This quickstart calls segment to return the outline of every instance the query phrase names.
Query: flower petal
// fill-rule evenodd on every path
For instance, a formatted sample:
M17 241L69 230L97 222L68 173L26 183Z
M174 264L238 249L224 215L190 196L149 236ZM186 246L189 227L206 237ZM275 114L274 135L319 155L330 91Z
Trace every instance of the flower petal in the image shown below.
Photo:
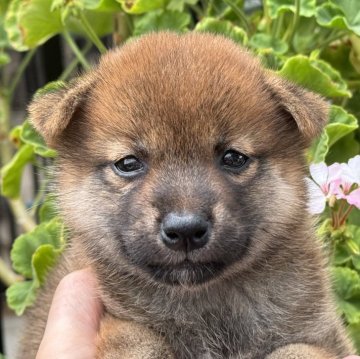
M336 163L334 163L328 167L328 175L327 182L329 183L333 181L339 180L341 177L343 170L342 164Z
M348 195L347 194L346 199L349 204L354 206L360 209L360 188L357 188L357 189L353 191Z
M354 176L354 172L351 167L347 164L343 163L342 165L341 163L342 172L341 177L343 186L345 186L345 184L350 188L354 182L355 184L356 182L356 177Z
M317 184L312 180L308 178L305 178L306 183L308 192L308 199L309 197L308 205L308 209L311 214L319 214L323 212L325 208L326 204L326 197L323 192Z
M360 155L357 155L349 160L348 162L348 166L351 172L355 183L359 184L360 186Z
M327 165L323 162L319 163L310 165L310 172L311 176L315 182L321 186L327 183L328 173L328 169Z

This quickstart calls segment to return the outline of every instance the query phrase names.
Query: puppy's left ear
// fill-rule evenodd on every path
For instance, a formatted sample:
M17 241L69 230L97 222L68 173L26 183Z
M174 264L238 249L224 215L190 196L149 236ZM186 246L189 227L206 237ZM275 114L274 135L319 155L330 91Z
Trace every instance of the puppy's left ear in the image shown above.
M268 73L267 76L268 88L270 89L272 96L278 103L282 109L290 115L294 119L301 134L306 143L309 144L311 140L320 135L322 130L326 124L328 119L329 105L321 96L305 90L296 85L289 82L277 76Z
M94 83L94 76L90 73L71 81L71 83L56 91L49 92L45 94L36 96L30 105L28 109L30 117L30 121L35 128L43 137L49 146L56 148L58 138L72 120L76 120L76 114L86 100L89 91Z

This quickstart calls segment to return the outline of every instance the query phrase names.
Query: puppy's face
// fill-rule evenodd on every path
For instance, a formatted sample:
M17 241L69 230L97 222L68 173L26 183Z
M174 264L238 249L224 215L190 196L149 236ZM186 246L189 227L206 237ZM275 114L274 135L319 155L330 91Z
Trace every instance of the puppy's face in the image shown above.
M126 272L157 283L192 286L217 280L265 259L266 254L289 237L289 233L298 225L305 210L302 152L308 141L320 131L326 116L325 106L320 99L279 80L264 72L255 60L228 40L208 35L189 35L159 34L145 37L105 56L94 72L60 93L47 95L35 102L30 109L34 124L49 142L59 150L59 188L61 205L67 224L79 237L90 260L114 273Z

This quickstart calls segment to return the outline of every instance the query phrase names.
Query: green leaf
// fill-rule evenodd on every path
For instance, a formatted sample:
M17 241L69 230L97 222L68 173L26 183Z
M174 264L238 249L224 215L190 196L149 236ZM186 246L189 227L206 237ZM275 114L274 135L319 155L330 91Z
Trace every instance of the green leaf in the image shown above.
M293 42L293 46L296 53L300 53L304 54L309 52L310 50L318 47L319 37L323 35L321 32L316 31L319 27L314 17L307 18L305 17L300 17L294 35Z
M36 296L36 287L32 281L26 281L24 282L17 282L11 285L6 291L7 302L10 308L15 311L18 316L22 315L26 308L32 305L35 300Z
M0 52L0 67L2 67L8 64L11 60L10 56L6 53L4 52ZM1 29L0 27L0 32L1 30ZM1 26L1 22L0 25ZM1 37L1 33L0 35ZM1 44L0 46L1 48Z
M339 29L346 29L351 31L360 36L360 2L356 0L332 0L323 4L317 8L316 17L317 21L321 26Z
M340 72L343 77L348 79L358 75L356 72L350 61L350 53L352 48L349 42L340 42L342 43L337 43L327 47L321 52L321 58L333 66L336 70Z
M19 236L15 241L11 251L11 257L14 269L25 277L25 278L32 279L34 274L32 265L33 255L40 246L46 244L50 244L56 249L61 249L64 244L62 237L62 223L56 218L55 218L49 222L42 223L39 225L32 231Z
M39 284L39 286L43 285L46 279L48 273L54 266L58 258L62 251L61 249L55 249L53 245L49 244L45 244L38 247L32 256L32 261L33 277L35 282Z
M224 35L230 38L236 42L243 44L247 44L248 40L247 33L241 28L232 24L230 21L223 20L219 20L214 18L209 17L205 17L196 25L195 30L201 32L207 32Z
M347 112L341 107L332 104L330 111L330 119L328 124L326 127L326 131L328 135L329 139L329 144L328 142L329 148L340 139L353 131L358 128L357 119L352 115Z
M295 13L296 9L295 2L294 0L265 0L269 15L273 19L277 18L279 14L290 11ZM310 17L314 16L316 8L316 0L302 0L300 4L300 15L306 17Z
M352 262L356 270L357 269L359 272L360 270L360 255L353 255L352 258Z
M36 131L32 125L27 121L26 120L23 124L21 134L21 139L23 142L33 146L34 148L34 152L37 154L41 155L43 157L49 157L51 158L56 156L57 152L54 150L47 147L43 139Z
M348 113L342 108L333 104L330 109L330 119L328 124L325 128L320 138L314 142L310 150L310 158L312 162L316 163L324 161L328 153L330 148L339 140L344 137L358 128L358 124L356 118L352 115Z
M347 327L349 333L353 342L354 343L357 350L355 351L358 353L360 353L360 323L356 324L352 324Z
M266 50L276 52L274 53L282 54L286 53L288 51L288 47L287 43L280 39L272 37L272 36L268 34L258 33L251 38L249 43L253 48L258 49Z
M121 10L121 5L115 0L78 0L83 3L83 7L86 9L91 10L103 12L116 12Z
M23 51L28 50L28 47L23 44L21 30L18 26L17 21L18 23L18 15L22 0L13 0L10 5L6 14L4 21L4 29L6 30L7 38L10 44L18 51Z
M2 0L1 2L0 0L0 48L4 48L4 47L8 46L8 40L6 32L4 28L4 24L5 18L6 13L9 2L10 1L6 1Z
M133 35L137 36L148 32L162 30L170 30L185 31L191 20L190 15L186 13L182 13L174 11L162 10L155 10L135 19L134 30Z
M14 156L10 162L1 169L2 182L1 185L2 194L7 197L12 198L18 198L20 194L21 181L22 177L23 170L26 164L32 161L34 157L33 146L26 144L21 146Z
M56 92L65 88L66 88L66 83L62 81L53 81L46 84L46 85L38 89L35 94L33 98L34 99L36 99L48 93Z
M350 98L347 104L347 108L351 111L349 112L353 113L359 120L360 116L360 89L356 89L353 93L353 94L352 98Z
M20 125L16 126L11 130L11 131L9 135L10 140L15 146L15 147L19 148L21 146L22 142L20 136L21 136L22 126Z
M90 24L95 33L100 37L104 36L113 32L113 19L108 13L104 12L92 11L86 10L82 10L83 13L87 20ZM87 35L78 17L74 16L65 17L65 22L66 28L75 33L86 37Z
M50 195L48 195L45 199L44 203L41 206L39 212L39 216L40 222L47 222L52 220L58 213L55 203L54 196Z
M280 75L305 87L313 91L328 97L350 97L351 95L347 88L346 82L342 79L340 74L326 62L312 57L307 57L303 55L295 55L297 56L290 57L279 72Z
M117 0L122 6L123 10L128 13L133 14L141 14L149 12L153 10L160 9L164 9L166 5L167 1L165 0L150 0L152 1L146 0Z
M199 1L197 0L170 0L168 3L168 5L166 7L167 10L183 12L185 5L194 5Z
M355 132L352 132L338 141L330 148L328 153L326 156L326 163L330 164L336 162L347 162L349 158L351 158L360 153L360 147L359 143L355 138ZM356 213L360 211L352 211L349 218L351 220ZM360 219L359 222L360 224Z
M358 300L351 300L347 301L340 299L338 299L337 303L339 307L339 308L345 316L346 320L349 324L359 324L360 322L360 301Z
M352 46L350 54L349 59L353 67L359 75L360 73L360 37L353 35L349 37L351 38L350 39Z
M333 261L334 265L340 265L344 264L348 262L352 259L352 257L349 253L347 247L342 242L336 244L335 248Z
M360 299L360 280L359 273L352 269L345 267L333 267L332 271L334 279L334 288L336 292L342 300ZM358 314L360 316L360 310Z
M359 256L360 254L360 248L358 244L353 240L351 239L347 239L345 243L346 246L349 252L350 253L354 256Z
M349 224L347 226L348 231L351 233L351 240L356 244L359 249L360 245L360 227L359 225L355 225ZM360 253L357 253L352 255L352 262L356 270L360 271ZM360 212L360 211L356 211L359 212Z
M49 271L55 264L65 245L63 226L58 218L53 218L51 221L39 224L32 232L21 235L16 239L11 252L11 257L14 269L28 279L33 279L27 281L16 283L9 288L7 292L7 298L9 306L17 312L18 316L22 314L26 308L32 304L35 298L36 291L44 282Z
M10 4L5 21L5 28L7 32L10 43L17 51L23 51L40 45L47 41L51 37L62 31L63 29L60 12L59 10L51 11L51 2L48 0L13 0Z
M308 153L308 161L314 163L316 163L323 162L329 150L329 138L326 131L324 130L321 135L319 139L317 139L311 147Z

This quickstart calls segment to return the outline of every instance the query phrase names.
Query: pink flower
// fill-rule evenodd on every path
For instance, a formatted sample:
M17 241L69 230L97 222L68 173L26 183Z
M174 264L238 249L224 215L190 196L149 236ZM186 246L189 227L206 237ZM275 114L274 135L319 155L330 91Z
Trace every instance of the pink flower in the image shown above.
M353 158L350 159L347 164L343 163L342 165L341 163L342 170L342 174L341 176L345 185L346 182L349 188L350 185L350 188L353 184L357 184L360 185L360 155L358 155Z
M354 206L360 209L360 188L356 188L358 189L353 190L350 194L346 196L346 199L349 204Z
M337 199L342 199L347 200L348 204L360 208L360 154L349 160L347 164L343 163L341 164L337 163L327 166L324 162L316 164L312 164L310 167L310 172L312 179L306 178L309 194L309 211L313 214L318 214L323 212L327 202L331 208Z
M340 164L336 163L328 167L324 162L316 164L312 164L310 167L310 173L313 180L306 178L308 188L309 196L309 202L308 206L310 213L314 214L318 214L323 212L325 208L327 200L329 201L329 205L332 206L336 197L335 197L337 193L339 184L341 180L340 176L342 168Z
M341 164L341 171L340 182L337 183L337 199L344 199L351 205L355 205L358 209L360 206L359 192L357 187L360 185L360 154L349 160L347 164Z

